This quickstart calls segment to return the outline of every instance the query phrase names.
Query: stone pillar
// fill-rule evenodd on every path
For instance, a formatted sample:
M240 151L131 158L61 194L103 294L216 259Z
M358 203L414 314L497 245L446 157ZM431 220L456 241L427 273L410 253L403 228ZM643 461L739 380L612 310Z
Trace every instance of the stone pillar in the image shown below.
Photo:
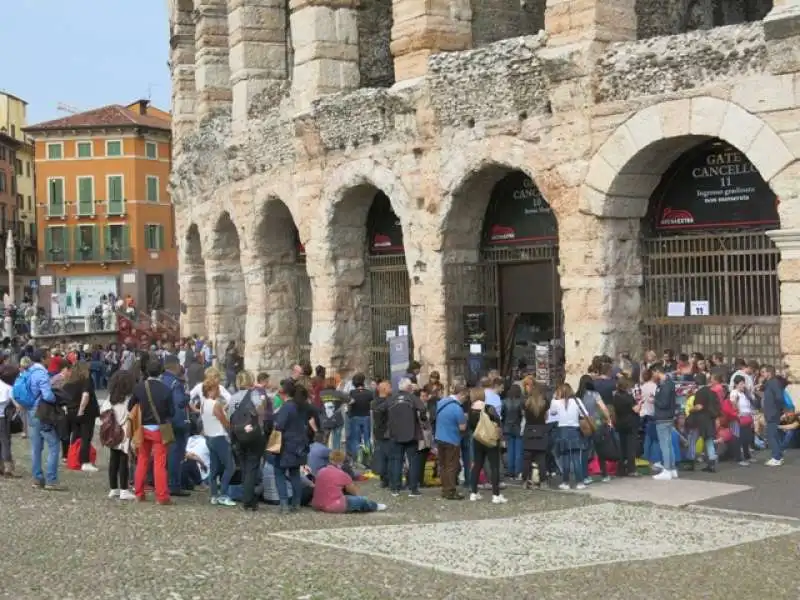
M559 220L559 265L565 338L566 374L568 383L575 384L588 367L593 356L600 354L614 356L621 351L629 351L637 357L642 349L640 329L642 274L638 219L601 218L580 214L576 214Z
M800 71L800 0L774 0L772 11L766 17L763 22L768 55L768 63L770 71L775 74L794 73Z
M197 94L197 115L200 120L206 117L221 113L229 113L232 100L230 77L228 41L228 24L226 0L197 0L195 35L195 78Z
M255 254L243 256L243 267L247 308L246 324L245 367L253 372L266 371L272 378L278 378L285 374L287 369L298 360L300 341L298 337L299 316L298 311L298 286L306 283L301 278L307 278L303 266L296 263L291 255Z
M778 273L780 284L780 306L781 312L780 331L781 351L783 355L783 364L773 365L779 370L785 367L795 380L800 376L800 229L781 229L767 232L769 236L780 251L781 257L778 268Z
M431 249L425 249L413 260L409 280L409 296L411 307L411 327L414 343L414 358L421 363L425 377L432 370L438 370L444 380L448 380L447 348L448 338L445 297L446 289L442 256L441 252ZM435 239L432 235L429 239Z
M358 34L357 19L358 0L290 0L290 13L291 37L294 54L294 64L292 76L292 91L296 109L300 111L307 110L313 100L322 95L359 88Z
M195 72L195 28L194 17L191 2L189 4L189 10L182 9L182 3L178 2L172 17L170 43L170 57L172 88L172 110L173 152L180 152L180 142L184 136L194 130L195 124L195 105L196 95Z
M182 337L188 337L194 334L203 335L206 330L207 291L205 273L202 267L199 271L189 268L181 262L179 269L179 286L181 299L185 306L185 311L180 316L180 328ZM112 322L111 329L116 329L116 324Z
M548 47L560 46L592 41L605 42L631 41L637 38L637 19L635 9L635 0L547 0L545 16L545 30L549 34Z
M427 59L432 54L445 51L457 51L469 49L472 45L472 15L469 0L393 0L393 23L391 33L391 51L394 58L395 78L397 82L423 76L427 73Z
M207 310L205 334L213 341L215 352L219 355L230 340L235 340L239 344L244 343L246 318L247 313L244 280L238 260L234 261L229 259L206 259L207 303Z
M267 89L271 82L279 82L287 79L286 24L286 3L280 0L228 0L228 16L233 125L238 128L246 122L253 100Z

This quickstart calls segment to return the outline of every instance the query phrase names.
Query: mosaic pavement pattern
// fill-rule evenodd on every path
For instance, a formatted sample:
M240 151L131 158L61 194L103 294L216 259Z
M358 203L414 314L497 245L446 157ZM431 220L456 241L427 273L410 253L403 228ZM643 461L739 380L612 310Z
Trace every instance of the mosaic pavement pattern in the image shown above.
M510 518L409 525L391 525L283 532L274 535L286 539L311 543L356 553L398 560L454 574L485 579L497 579L604 564L655 559L713 551L793 533L800 530L798 525L639 506L606 503L592 506L553 511ZM465 561L463 552L466 545L477 545L480 550Z

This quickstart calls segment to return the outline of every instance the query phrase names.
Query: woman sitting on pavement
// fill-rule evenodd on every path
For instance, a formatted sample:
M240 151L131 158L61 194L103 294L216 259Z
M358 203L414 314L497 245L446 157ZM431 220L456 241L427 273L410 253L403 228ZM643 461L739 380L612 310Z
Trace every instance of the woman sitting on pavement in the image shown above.
M312 502L312 507L319 511L331 513L364 512L385 511L386 506L375 502L359 494L358 487L353 483L353 479L341 469L345 459L345 452L338 450L334 450L330 453L329 465L319 471L315 480Z

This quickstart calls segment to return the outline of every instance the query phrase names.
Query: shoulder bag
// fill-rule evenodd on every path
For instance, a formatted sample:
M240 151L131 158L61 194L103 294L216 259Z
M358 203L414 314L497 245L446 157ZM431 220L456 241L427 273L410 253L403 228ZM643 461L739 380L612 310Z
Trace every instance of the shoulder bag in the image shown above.
M593 420L588 414L581 400L576 397L575 400L579 410L579 428L582 436L589 438L593 436L596 430L596 426Z
M158 425L161 436L161 440L164 445L172 444L175 440L174 431L171 423L162 423L153 400L150 388L149 381L145 381L144 385L148 401L148 402Z
M499 427L496 423L492 421L485 408L480 411L479 419L472 437L484 446L489 447L494 447L498 444L500 437Z

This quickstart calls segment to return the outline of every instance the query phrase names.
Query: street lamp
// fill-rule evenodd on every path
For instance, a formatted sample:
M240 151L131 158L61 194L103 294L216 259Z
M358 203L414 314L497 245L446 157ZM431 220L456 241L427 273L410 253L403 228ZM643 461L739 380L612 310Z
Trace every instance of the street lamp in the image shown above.
M13 237L13 229L9 229L6 242L5 265L9 275L9 298L10 306L6 307L4 322L5 336L10 338L13 334L13 325L11 317L10 307L15 304L15 287L14 274L16 267L16 255Z

